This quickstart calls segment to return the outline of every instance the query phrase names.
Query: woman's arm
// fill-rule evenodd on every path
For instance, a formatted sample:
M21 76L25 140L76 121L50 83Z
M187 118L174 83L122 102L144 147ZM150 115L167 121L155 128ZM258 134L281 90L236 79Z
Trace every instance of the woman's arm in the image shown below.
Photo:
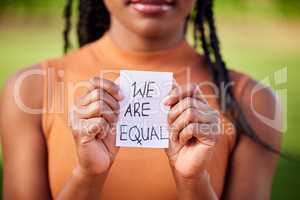
M103 185L106 177L106 174L95 176L87 176L83 174L79 173L74 170L73 176L71 178L60 193L58 197L57 196L57 200L71 200L76 199L80 200L93 199L99 200L102 190Z
M16 82L22 73L41 69L40 65L25 69L8 80L1 96L1 116L0 120L1 126L1 134L4 164L4 199L22 199L27 200L52 199L48 179L47 160L47 150L46 143L41 126L41 114L31 114L23 111L16 103L14 96ZM106 176L106 172L91 175L86 173L81 167L74 170L73 175L62 190L58 198L63 200L72 199L99 199L103 183ZM20 89L20 96L23 103L30 108L42 108L43 90L43 76L33 75L24 80ZM91 147L88 145L83 145L81 151Z
M4 189L4 199L51 199L48 181L47 166L47 152L46 143L41 128L41 115L24 113L17 105L14 96L15 84L21 73L30 70L39 69L39 66L34 66L22 71L9 79L6 84L1 96L1 135L4 170ZM43 83L42 77L32 76L27 79L25 79L20 90L20 95L23 103L32 108L41 108L42 105Z
M236 200L243 199L247 200L258 199L270 199L270 197L272 186L272 181L276 168L279 155L274 154L268 151L260 145L256 143L248 137L241 135L238 145L233 153L232 161L230 169L230 174L227 189L224 195L225 199ZM261 87L261 85L255 81L251 80L244 89L244 93L240 97L239 102L245 114L248 121L258 136L267 143L272 145L275 149L279 150L281 145L282 137L281 126L282 128L282 111L278 101L273 93L268 87L253 93L253 88ZM271 120L268 122L264 121L260 116L263 116Z
M209 106L206 100L202 97L202 93L200 89L197 85L192 84L186 85L174 87L174 88L166 99L165 104L171 107L171 109L168 115L168 121L170 128L170 142L169 147L166 151L173 173L177 188L178 198L182 200L195 200L199 199L208 200L216 200L217 196L211 184L209 175L207 172L208 163L210 162L214 149L220 134L220 116L218 112Z
M216 194L211 184L209 174L205 171L203 171L198 178L194 179L188 179L180 177L175 177L178 193L178 199L183 200L199 200L200 198L204 200L216 200L218 199Z

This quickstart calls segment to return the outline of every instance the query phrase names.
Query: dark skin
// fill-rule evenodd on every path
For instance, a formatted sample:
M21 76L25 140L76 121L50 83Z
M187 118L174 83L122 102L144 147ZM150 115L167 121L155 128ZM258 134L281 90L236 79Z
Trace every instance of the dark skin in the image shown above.
M70 110L72 120L71 127L76 143L79 163L74 170L73 175L59 194L58 199L98 199L107 174L119 150L114 145L114 122L116 121L119 102L122 98L117 85L113 82L96 77L87 81L89 88L88 92L79 99L74 106L87 111L83 114ZM168 119L170 126L176 127L171 133L170 147L166 150L177 186L179 199L218 199L212 187L207 169L207 164L217 143L218 133L211 138L192 128L202 123L219 123L214 111L203 99L194 84L175 86L165 103L171 107ZM34 69L40 69L39 65L25 69L10 78L7 82L1 97L1 118L2 144L4 159L4 199L51 199L47 170L47 153L46 140L41 129L41 115L26 113L19 108L14 99L14 85L22 73ZM184 39L184 27L185 19L192 8L194 1L190 0L178 0L172 9L162 15L152 16L146 16L136 12L122 0L106 0L105 2L112 16L112 21L109 33L115 43L125 50L151 52L163 49L169 49L174 47ZM235 200L244 199L269 199L272 183L272 179L276 166L278 156L271 153L242 134L238 145L233 154L228 189L225 194L225 199ZM279 149L281 141L281 134L263 123L255 116L251 109L251 90L258 82L252 81L243 89L244 93L237 98L251 126L261 138ZM24 81L21 88L21 98L25 105L34 108L41 108L43 96L43 78L38 76L31 76ZM266 89L252 97L256 111L270 118L274 117L274 106L276 102L273 93L268 89ZM192 145L188 142L191 138L195 141ZM205 116L200 111L211 113ZM94 110L99 110L103 113L95 113ZM86 126L79 126L83 121ZM107 111L113 111L108 114L103 114ZM103 94L100 99L99 93ZM281 123L280 119L277 123Z
M135 11L132 6L128 6L124 0L112 0L114 1L105 0L106 6L112 15L111 16L112 21L110 30L113 39L120 47L130 51L153 51L171 48L175 46L185 38L184 28L186 15L187 17L190 12L194 4L194 0L187 0L185 1L179 0L171 11L169 11L162 15L156 16L145 16ZM129 43L122 42L129 38L133 40ZM162 41L165 45L160 45Z

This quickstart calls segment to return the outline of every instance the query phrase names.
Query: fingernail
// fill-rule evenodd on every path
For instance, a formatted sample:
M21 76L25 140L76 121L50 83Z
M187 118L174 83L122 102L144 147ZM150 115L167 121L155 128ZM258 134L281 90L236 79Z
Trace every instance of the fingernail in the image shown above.
M164 105L168 106L170 103L170 95L169 95L165 97L162 102L163 102Z
M125 98L120 89L118 93L119 100L123 100Z

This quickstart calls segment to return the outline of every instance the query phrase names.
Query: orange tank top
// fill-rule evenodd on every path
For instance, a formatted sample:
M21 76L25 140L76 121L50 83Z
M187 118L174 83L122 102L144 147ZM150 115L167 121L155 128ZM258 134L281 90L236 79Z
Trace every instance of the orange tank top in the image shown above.
M149 53L141 53L124 51L114 44L109 35L105 34L102 38L61 58L48 60L43 63L46 74L44 94L44 107L46 111L43 115L43 130L47 141L49 180L52 194L55 198L72 175L72 171L77 162L74 140L68 125L68 110L74 99L79 93L78 82L96 76L101 76L114 81L119 75L119 70L123 69L136 70L169 71L174 72L174 77L179 84L194 83L211 83L212 78L201 56L184 41L173 49ZM102 198L108 200L130 199L135 200L167 200L176 199L176 188L169 165L168 160L163 149L121 148L111 169L103 189ZM218 196L222 194L229 157L235 143L236 133L234 127L226 117L222 117L225 126L219 141L208 169L214 189ZM203 84L202 90L211 107L218 108L217 100L212 89L207 84ZM246 76L235 72L230 72L235 82L234 93L239 94L245 84Z

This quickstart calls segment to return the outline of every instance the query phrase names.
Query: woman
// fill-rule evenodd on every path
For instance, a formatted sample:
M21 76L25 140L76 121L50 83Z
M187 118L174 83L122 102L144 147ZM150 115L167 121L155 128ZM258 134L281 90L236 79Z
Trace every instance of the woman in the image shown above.
M278 131L263 123L257 116L254 111L270 118L274 117L274 107L276 103L273 93L267 88L253 95L252 90L258 83L245 75L227 70L221 56L215 28L212 6L213 0L79 0L78 38L81 48L59 58L50 60L28 68L11 77L6 84L2 97L2 109L1 116L4 163L4 199L11 199L131 199L256 199L269 199L273 177L278 157L276 153L280 149L281 137ZM165 104L171 108L167 118L170 128L170 146L165 150L126 148L116 148L114 125L118 117L119 103L124 96L115 82L120 69L163 71L172 71L177 84L166 99ZM204 55L199 54L186 43L185 34L189 24L193 25L195 47L202 45ZM71 0L69 0L65 11L67 26L64 33L66 51L69 46L68 34L70 29ZM198 128L203 124L216 124L222 128L217 132L206 132ZM79 82L85 89L74 90ZM37 108L43 108L43 112L38 112Z

